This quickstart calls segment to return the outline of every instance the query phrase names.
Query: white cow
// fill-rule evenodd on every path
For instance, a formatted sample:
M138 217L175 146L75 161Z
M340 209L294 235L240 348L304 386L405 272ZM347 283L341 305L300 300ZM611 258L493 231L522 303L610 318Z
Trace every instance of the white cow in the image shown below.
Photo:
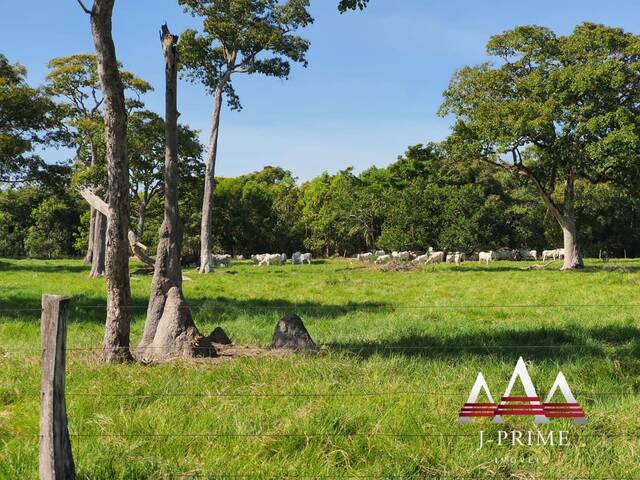
M542 260L545 261L548 259L555 259L556 250L543 250L542 255Z
M382 264L391 261L392 257L391 255L380 255L382 256L378 256L375 262L377 264Z
M491 261L492 261L496 259L495 253L494 251L490 251L488 252L479 252L478 257L479 262L486 262L487 264Z
M466 255L462 252L456 252L448 253L446 257L446 263L452 263L459 264L466 260Z
M374 254L370 252L365 252L367 253L361 253L356 256L357 260L363 262L367 261L370 262L375 260L375 258Z
M386 255L386 252L383 250L378 250L373 254L377 257L378 257Z
M426 254L420 255L416 257L413 261L413 263L418 264L422 264L427 263L430 257L430 256L427 252Z
M405 251L399 252L396 251L392 252L392 258L402 261L409 261L411 258L411 253L407 251Z
M293 253L292 258L291 256L292 264L296 264L296 265L305 263L311 264L311 257L312 259L311 253L302 253L298 251L298 252Z
M441 251L434 252L432 249L429 253L429 258L426 263L443 263L445 259L445 252Z
M262 259L259 263L258 265L261 266L268 265L266 266L275 265L282 265L284 261L287 261L283 258L283 254L265 254Z
M557 259L563 259L565 255L565 253L564 248L557 248L559 249L549 250L544 250L542 253L542 260L544 261L548 259L556 260Z
M258 265L268 254L254 254L250 257L252 261L253 259L254 264Z

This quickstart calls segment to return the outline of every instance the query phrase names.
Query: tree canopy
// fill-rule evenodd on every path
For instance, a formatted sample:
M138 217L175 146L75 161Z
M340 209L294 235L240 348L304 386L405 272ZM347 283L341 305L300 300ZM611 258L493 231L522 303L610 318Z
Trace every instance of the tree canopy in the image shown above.
M53 98L57 100L66 131L68 144L76 148L78 159L83 160L87 157L92 156L91 163L96 163L96 148L105 142L102 137L104 132L103 117L103 99L100 82L98 75L96 57L92 54L75 54L70 56L53 58L48 64L49 70L45 87L47 93ZM121 69L120 73L127 97L126 102L129 113L144 106L140 97L153 89L149 83L130 72Z
M288 0L282 4L275 0L178 0L188 13L203 18L202 33L190 28L180 35L179 49L183 74L188 80L200 82L212 93L221 85L231 109L241 110L240 100L233 86L232 79L233 74L260 74L281 78L288 78L291 66L290 61L307 66L306 53L309 47L309 41L292 33L314 22L308 11L309 0Z
M36 145L47 143L56 139L55 128L58 124L58 112L55 105L43 89L29 87L26 81L27 70L19 64L11 64L5 56L0 54L0 182L21 182L45 164L34 151Z
M369 0L341 0L339 3L338 8L340 12L345 12L349 10L354 10L359 9L361 10L365 8L369 2Z
M581 262L577 245L566 245L575 221L575 179L581 178L594 183L637 178L640 170L640 37L617 28L585 23L566 36L558 36L547 28L536 26L522 26L492 37L487 46L488 54L499 58L498 63L463 68L455 74L446 92L441 114L454 114L456 118L453 134L448 143L462 157L483 159L531 180L551 213L557 220L565 233L565 247L575 249L575 256L566 255L565 267L580 266Z

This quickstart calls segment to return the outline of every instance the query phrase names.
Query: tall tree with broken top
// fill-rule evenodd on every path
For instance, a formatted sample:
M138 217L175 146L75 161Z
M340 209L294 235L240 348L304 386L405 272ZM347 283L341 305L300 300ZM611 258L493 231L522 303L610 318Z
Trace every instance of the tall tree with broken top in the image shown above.
M103 354L105 362L117 362L130 361L132 357L130 350L130 314L131 298L128 262L129 258L129 170L127 154L127 111L124 90L112 35L112 16L115 0L95 0L91 8L87 8L82 0L77 0L81 7L89 15L98 65L98 74L104 99L104 114L106 157L108 184L107 192L109 209L107 223L106 262L107 306L105 332L103 347Z
M275 0L178 0L188 13L203 18L202 33L187 29L181 36L179 47L185 78L195 82L201 82L214 96L210 136L208 147L201 225L200 273L209 273L212 268L212 233L213 197L221 110L225 96L230 109L241 110L240 100L232 84L232 77L236 74L261 74L278 78L288 78L292 62L306 66L306 53L309 47L309 41L293 33L312 23L313 19L308 11L309 0L289 0L282 2Z
M455 74L445 94L441 114L453 114L457 118L453 134L446 143L463 159L479 158L529 180L537 190L548 210L562 229L564 241L564 269L578 269L583 267L576 227L576 180L581 179L594 183L613 182L628 184L638 177L640 167L640 36L613 27L584 23L567 36L558 36L547 28L536 26L522 26L491 38L487 47L488 53L501 59L497 65L486 63L479 66L463 68Z
M178 140L177 79L178 61L177 48L178 36L172 35L166 24L162 26L160 36L165 64L166 89L165 98L165 156L164 179L164 218L159 233L160 238L157 250L151 291L143 337L137 351L138 356L146 360L157 360L175 357L213 356L217 355L210 340L199 333L193 321L190 310L183 296L182 289L182 275L180 262L182 239L182 227L179 216L178 205Z

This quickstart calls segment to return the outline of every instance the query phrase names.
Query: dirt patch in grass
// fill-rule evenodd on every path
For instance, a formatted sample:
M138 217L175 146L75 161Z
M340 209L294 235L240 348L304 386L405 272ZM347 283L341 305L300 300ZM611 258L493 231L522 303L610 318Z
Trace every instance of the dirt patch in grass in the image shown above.
M419 267L415 264L410 262L390 262L380 266L379 270L383 272L398 272L413 271L417 271Z

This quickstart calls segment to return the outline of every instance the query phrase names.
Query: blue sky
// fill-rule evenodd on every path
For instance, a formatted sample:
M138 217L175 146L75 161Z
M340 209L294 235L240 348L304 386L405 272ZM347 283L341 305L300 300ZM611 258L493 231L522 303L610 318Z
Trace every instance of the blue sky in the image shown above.
M456 68L485 61L484 45L490 36L517 25L533 23L550 27L558 33L569 33L578 22L589 21L614 25L636 32L640 21L640 2L636 0L544 0L528 1L506 0L374 0L365 12L339 15L336 10L337 0L312 0L312 13L317 22L303 33L312 43L308 68L295 67L289 81L256 77L238 77L235 82L245 109L240 113L223 111L217 174L236 175L274 164L290 169L303 181L325 170L332 172L354 165L358 171L372 165L383 166L395 160L409 145L445 138L451 120L436 115L443 91ZM46 63L51 57L93 51L88 19L74 0L1 0L0 49L11 61L18 61L28 68L30 84L41 84L46 74ZM149 108L162 113L163 68L157 31L165 20L176 33L199 22L184 14L175 0L116 0L114 32L118 56L126 68L149 81L157 88L145 98ZM180 82L180 120L201 131L206 145L212 100L201 86ZM67 151L44 151L43 156L51 161L67 157Z

